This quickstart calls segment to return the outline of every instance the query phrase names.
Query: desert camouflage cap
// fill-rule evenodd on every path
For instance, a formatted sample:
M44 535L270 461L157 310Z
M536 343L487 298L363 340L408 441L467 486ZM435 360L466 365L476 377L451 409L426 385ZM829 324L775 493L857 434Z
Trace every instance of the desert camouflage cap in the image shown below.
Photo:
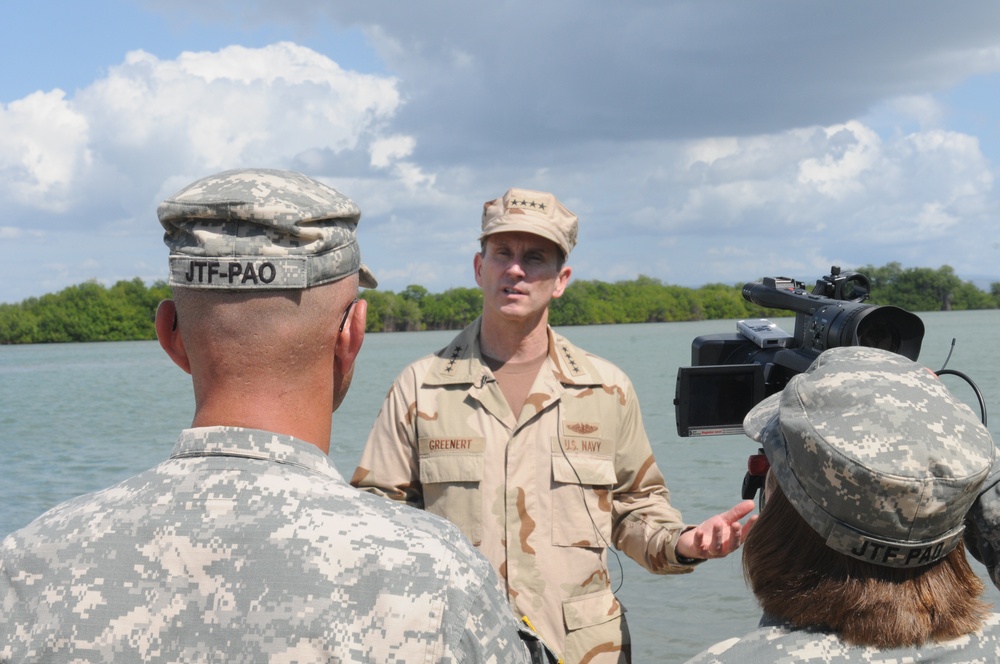
M356 234L360 211L353 201L333 188L299 173L268 169L243 169L226 171L197 180L161 203L157 211L159 220L165 230L164 241L170 251L170 285L194 288L254 290L307 288L358 273L361 287L374 288L378 282L362 262Z
M988 431L966 405L955 399L932 371L896 353L865 347L840 347L823 352L806 372L793 377L782 391L759 403L743 420L747 435L761 443L780 488L805 521L825 539L828 546L844 554L883 566L914 567L934 562L952 550L961 538L965 516L990 471L996 451Z
M578 218L562 205L552 193L523 189L511 188L502 197L484 203L480 240L492 234L503 232L527 232L547 238L558 245L567 258L577 241L578 225Z

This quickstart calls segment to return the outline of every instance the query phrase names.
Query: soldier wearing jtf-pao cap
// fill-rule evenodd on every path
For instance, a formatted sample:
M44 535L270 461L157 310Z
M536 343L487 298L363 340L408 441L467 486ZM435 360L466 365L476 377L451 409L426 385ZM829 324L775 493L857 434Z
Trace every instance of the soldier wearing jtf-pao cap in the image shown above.
M155 317L159 343L176 364L192 375L195 399L194 427L182 432L170 458L150 470L103 491L63 503L4 540L0 548L0 661L147 662L206 661L259 662L529 662L524 639L538 644L510 612L493 571L450 523L349 488L328 459L332 414L347 391L364 333L366 304L356 299L357 286L375 287L375 280L361 261L356 235L360 212L353 202L334 189L300 174L273 170L236 170L202 178L163 202L157 210L168 248L173 299L162 302Z
M480 252L472 263L484 297L483 315L440 351L407 367L391 386L352 481L354 485L444 516L458 525L500 573L512 605L531 622L567 664L630 661L630 641L623 610L613 594L606 560L607 548L613 545L654 573L688 573L703 559L725 556L737 547L747 528L739 522L754 508L750 500L697 526L687 526L671 503L643 426L637 397L627 376L613 364L578 348L547 326L550 301L562 295L572 270L564 263L577 241L578 219L550 193L511 188L505 195L484 204Z
M954 398L931 371L902 356L873 348L843 347L824 351L807 371L792 378L782 392L759 403L744 420L745 431L762 446L765 476L762 514L745 542L743 562L746 578L764 612L759 628L742 638L721 642L689 661L698 663L849 662L1000 662L1000 616L979 599L984 586L969 566L962 542L965 516L982 487L997 453L989 434L969 408Z

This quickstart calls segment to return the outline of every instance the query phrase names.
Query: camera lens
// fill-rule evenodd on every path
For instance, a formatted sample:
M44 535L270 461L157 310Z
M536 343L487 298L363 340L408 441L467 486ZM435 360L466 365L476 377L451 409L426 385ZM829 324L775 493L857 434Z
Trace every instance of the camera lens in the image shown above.
M853 326L858 345L882 349L897 353L915 361L918 357L924 330L923 322L913 314L893 306L856 305L863 310Z
M893 352L899 352L900 342L899 330L893 325L886 322L881 322L869 326L865 329L859 331L859 345L867 347L876 348Z

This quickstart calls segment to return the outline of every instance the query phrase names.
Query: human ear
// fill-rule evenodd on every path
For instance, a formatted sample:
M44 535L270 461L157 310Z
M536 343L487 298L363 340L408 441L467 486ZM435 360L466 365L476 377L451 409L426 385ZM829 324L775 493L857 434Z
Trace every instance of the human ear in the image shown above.
M365 334L367 311L367 301L359 298L353 302L347 315L347 319L338 332L338 339L335 352L340 362L353 364L354 360L360 351Z
M572 270L569 266L562 266L556 279L556 285L552 297L557 298L561 297L568 285Z
M177 323L177 314L174 300L168 299L160 302L155 315L155 330L160 345L172 360L178 366L187 373L191 374L190 362Z
M483 262L483 257L481 253L476 253L474 256L473 266L474 268L474 275L477 285L482 286L481 273Z
M367 302L359 297L349 308L345 323L337 333L337 339L334 350L333 385L333 411L337 410L348 392L353 376L355 362L363 342L366 324L367 312Z

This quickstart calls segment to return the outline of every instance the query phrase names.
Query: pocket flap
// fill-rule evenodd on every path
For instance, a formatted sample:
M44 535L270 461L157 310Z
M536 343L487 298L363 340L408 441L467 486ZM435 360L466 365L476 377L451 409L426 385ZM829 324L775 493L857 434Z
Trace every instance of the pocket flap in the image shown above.
M420 459L419 470L420 481L425 484L456 482L481 482L484 468L483 455L448 455L424 457Z
M569 455L565 456L560 452L553 453L552 460L553 479L557 482L568 484L579 484L612 487L616 482L616 476L613 462L609 459L582 455Z
M614 619L622 615L622 607L610 589L568 599L563 602L563 611L566 628L570 631L604 623Z

